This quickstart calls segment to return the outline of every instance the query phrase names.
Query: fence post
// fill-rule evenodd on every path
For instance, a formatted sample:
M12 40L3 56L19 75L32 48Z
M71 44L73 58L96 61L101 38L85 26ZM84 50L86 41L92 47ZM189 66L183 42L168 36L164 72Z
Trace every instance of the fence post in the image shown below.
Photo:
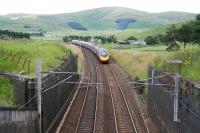
M178 118L178 96L180 85L180 77L181 76L177 75L175 77L175 86L174 99L174 116L173 121L178 122L179 121Z
M151 79L152 83L151 82L152 86L154 85L154 81L155 69L152 69L152 73L151 77L152 81Z
M42 115L41 113L42 109L41 111L42 101L42 97L41 92L42 86L41 82L42 84L41 80L42 80L41 74L42 66L42 62L43 61L39 60L38 59L36 69L36 73L37 87L37 95L38 105L38 109L39 123L39 133L42 133Z
M27 65L28 72L26 73L30 74L30 65L31 61L29 59L28 63L28 67Z
M3 59L3 48L1 44L1 48L0 53Z

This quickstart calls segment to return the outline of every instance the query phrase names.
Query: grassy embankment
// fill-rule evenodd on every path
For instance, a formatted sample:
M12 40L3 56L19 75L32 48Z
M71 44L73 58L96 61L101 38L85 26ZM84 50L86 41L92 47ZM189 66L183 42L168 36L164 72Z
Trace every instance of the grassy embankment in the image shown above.
M183 77L198 81L200 81L200 51L200 47L196 46L193 46L193 48L191 47L187 48L189 49L183 50L183 49L180 51L172 53L170 56L163 58L158 57L154 60L154 64L157 68L158 67L164 68L172 72L176 72L177 71L177 67L173 65L166 64L166 61L169 60L181 60L183 62L181 70L181 76L183 76Z
M31 62L30 65L30 71L29 75L34 75L35 71L36 61L39 58L41 58L43 62L43 68L42 66L43 71L47 71L51 68L57 63L59 62L59 60L70 53L70 50L64 47L64 45L59 43L41 41L29 40L22 40L20 41L0 41L0 47L2 47L3 51L0 49L1 52L0 57L0 71L18 72L23 71L27 72L27 67L28 66L24 67L24 71L22 68L25 58ZM21 57L18 63L18 60L21 55ZM27 65L26 62L25 65ZM15 57L13 56L16 55Z
M138 47L133 47L133 48L130 46L122 46L120 47L118 46L113 49L111 49L110 45L105 45L109 50L111 57L127 72L132 79L134 79L137 77L139 77L141 79L146 79L147 77L147 68L149 64L152 64L155 58L168 54L165 50L166 47L165 46L161 46L143 47L144 48ZM166 54L163 54L164 53Z
M180 51L174 52L169 52L165 51L166 47L167 46L157 45L159 46L138 47L124 46L114 45L112 50L112 44L108 44L103 46L110 50L109 51L111 55L111 57L115 59L117 63L119 63L122 68L127 72L132 79L136 77L138 77L142 79L146 79L147 77L147 68L149 64L151 64L157 67L166 68L170 71L174 72L175 71L175 67L167 65L166 61L171 60L173 60L178 59L183 61L182 74L183 77L190 78L194 80L200 80L200 76L199 78L200 72L200 48L197 46L188 46L186 50L182 49Z
M78 72L81 73L82 66L84 62L84 58L80 48L78 46L71 44L65 44L65 45L67 48L72 50L72 54L73 53L78 55Z
M15 104L13 100L14 95L13 90L13 88L10 80L6 79L7 78L0 77L0 106L14 106Z
M62 57L69 55L70 51L70 49L65 48L63 44L50 42L41 41L29 40L19 40L17 41L0 41L0 71L14 72L18 73L22 71L24 71L26 75L27 73L28 66L27 61L25 62L25 58L27 59L26 60L30 60L30 71L29 76L34 76L35 71L36 61L39 58L41 58L43 62L42 71L47 71L52 68L55 64L59 62ZM13 105L12 99L13 97L13 90L10 81L4 78L0 78L0 105L3 106ZM23 69L23 64L25 64Z

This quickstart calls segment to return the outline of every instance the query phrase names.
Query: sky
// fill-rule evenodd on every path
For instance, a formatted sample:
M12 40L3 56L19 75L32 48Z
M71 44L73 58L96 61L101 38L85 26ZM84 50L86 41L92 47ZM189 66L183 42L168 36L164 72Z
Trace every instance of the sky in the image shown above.
M21 13L42 14L47 14L66 13L78 11L95 8L102 7L108 7L112 6L125 7L136 9L149 12L154 12L175 11L180 11L196 13L200 13L200 0L0 0L0 14L2 15L10 13Z

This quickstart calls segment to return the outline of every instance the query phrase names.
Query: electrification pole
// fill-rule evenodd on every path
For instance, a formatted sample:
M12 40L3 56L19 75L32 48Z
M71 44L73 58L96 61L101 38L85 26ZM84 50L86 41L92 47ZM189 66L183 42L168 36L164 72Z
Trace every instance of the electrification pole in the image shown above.
M36 74L37 86L36 85L37 89L37 95L38 105L38 109L39 123L39 133L42 133L42 113L41 115L42 111L42 97L41 93L42 89L42 84L41 80L42 80L41 74L42 66L42 61L39 59L37 62L36 70Z

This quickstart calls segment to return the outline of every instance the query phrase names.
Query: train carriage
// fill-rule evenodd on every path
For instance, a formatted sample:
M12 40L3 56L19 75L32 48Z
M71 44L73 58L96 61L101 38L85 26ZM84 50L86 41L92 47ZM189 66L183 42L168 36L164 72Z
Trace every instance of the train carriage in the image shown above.
M104 63L108 63L109 61L109 55L108 51L104 48L99 47L92 43L83 41L76 40L72 40L72 44L78 45L79 46L84 47L90 50L95 54L96 54L98 58L100 61L100 62Z

